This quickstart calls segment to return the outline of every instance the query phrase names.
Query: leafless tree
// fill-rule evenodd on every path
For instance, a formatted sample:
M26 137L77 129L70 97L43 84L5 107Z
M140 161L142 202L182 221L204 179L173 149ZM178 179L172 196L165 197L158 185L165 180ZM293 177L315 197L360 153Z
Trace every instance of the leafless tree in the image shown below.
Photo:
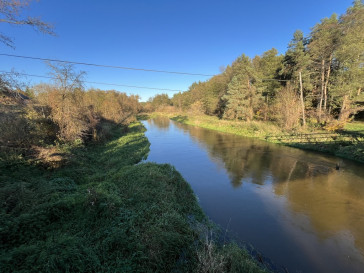
M13 25L25 25L33 27L36 30L42 33L51 35L55 35L52 25L48 23L44 22L38 17L22 17L23 10L28 7L32 0L0 0L0 23L7 23ZM0 32L0 42L10 47L14 48L14 44L13 39L4 33Z
M64 63L52 63L50 62L46 64L50 67L51 70L50 75L53 79L54 81L54 85L64 92L71 92L77 89L83 89L83 80L86 73L86 72L82 71L76 72L74 69L73 65Z

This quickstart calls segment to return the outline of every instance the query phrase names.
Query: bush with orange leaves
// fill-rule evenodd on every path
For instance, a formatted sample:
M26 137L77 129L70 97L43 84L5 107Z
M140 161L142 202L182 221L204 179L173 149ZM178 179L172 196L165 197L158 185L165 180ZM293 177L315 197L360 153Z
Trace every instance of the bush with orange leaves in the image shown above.
M59 64L57 65L49 64L52 71L51 75L55 79L53 84L41 84L33 87L33 92L38 103L47 107L51 110L49 117L59 128L58 137L61 141L69 142L73 142L77 140L100 140L99 130L106 127L100 126L101 121L122 125L126 125L133 121L136 115L141 109L138 96L131 96L112 90L108 91L104 91L97 89L91 89L85 92L82 81L85 72L75 72L72 66L67 64Z

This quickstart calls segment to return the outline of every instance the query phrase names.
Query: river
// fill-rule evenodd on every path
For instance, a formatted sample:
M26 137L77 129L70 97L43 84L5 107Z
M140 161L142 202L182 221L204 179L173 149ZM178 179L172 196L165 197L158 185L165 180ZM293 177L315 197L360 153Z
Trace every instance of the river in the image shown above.
M286 267L289 272L364 272L364 165L324 154L296 149L253 139L182 124L164 118L142 121L147 130L146 135L151 144L148 161L173 164L189 183L197 196L201 207L211 220L228 230L237 240L247 242L277 265ZM336 164L340 164L340 169L336 170Z

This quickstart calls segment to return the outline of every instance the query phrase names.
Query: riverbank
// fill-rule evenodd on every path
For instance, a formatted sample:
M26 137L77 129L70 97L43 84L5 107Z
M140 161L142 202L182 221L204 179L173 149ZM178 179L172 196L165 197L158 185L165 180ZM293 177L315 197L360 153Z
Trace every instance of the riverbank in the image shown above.
M3 272L265 272L249 254L234 244L219 246L215 243L208 228L206 217L201 210L190 186L173 167L167 164L140 163L148 154L150 144L144 134L145 128L139 123L134 123L126 130L115 127L113 139L107 142L85 146L77 145L68 148L68 159L65 165L58 168L48 169L32 164L21 158L0 158L0 198L2 204L0 218L1 225L0 236L2 243L0 250L0 266Z
M287 132L286 132L276 125L270 122L262 122L256 121L248 122L224 120L219 119L215 116L199 115L194 115L183 113L164 113L157 112L151 114L150 117L157 116L166 116L175 121L186 124L227 133L248 137L257 138L261 140L302 149L317 151L326 153L364 163L364 125L361 123L350 123L344 128L344 132L350 134L355 133L361 129L363 134L360 138L362 142L348 145L338 142L327 143L325 138L315 138L315 143L283 143L277 138L271 138L271 136L276 136L287 135ZM295 132L295 134L308 134L327 133L327 132L320 130L303 130Z

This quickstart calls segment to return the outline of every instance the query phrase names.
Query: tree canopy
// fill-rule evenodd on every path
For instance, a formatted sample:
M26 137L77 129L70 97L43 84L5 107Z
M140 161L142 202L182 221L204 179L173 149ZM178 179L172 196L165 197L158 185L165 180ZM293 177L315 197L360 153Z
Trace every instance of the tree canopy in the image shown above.
M210 115L216 115L223 118L248 120L259 119L270 120L282 123L276 110L289 101L299 102L297 109L297 114L291 114L299 120L288 122L295 125L299 124L306 125L306 120L315 121L323 126L335 120L344 122L357 113L364 110L364 96L362 90L364 86L364 5L362 1L356 0L347 10L345 14L339 16L334 14L328 18L324 18L312 28L311 32L306 37L300 29L295 32L285 54L280 56L277 50L273 48L252 59L243 54L239 57L221 73L204 82L194 82L186 92L175 94L171 99L171 104L181 110L195 109L198 104L200 112Z

